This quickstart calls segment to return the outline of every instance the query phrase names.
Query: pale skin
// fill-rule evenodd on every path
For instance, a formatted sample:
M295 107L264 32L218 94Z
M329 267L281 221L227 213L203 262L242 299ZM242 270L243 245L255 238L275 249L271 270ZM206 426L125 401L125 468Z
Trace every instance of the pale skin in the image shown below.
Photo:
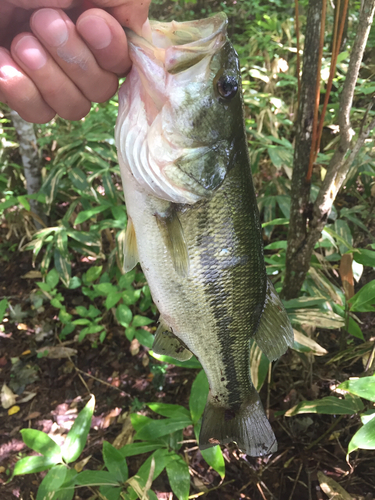
M147 19L150 0L0 0L0 101L17 111L24 120L35 123L48 123L56 114L68 120L79 120L88 114L92 102L105 102L117 92L118 78L129 71L131 64L128 54L126 36L122 26L128 27L139 34L148 35L149 27Z

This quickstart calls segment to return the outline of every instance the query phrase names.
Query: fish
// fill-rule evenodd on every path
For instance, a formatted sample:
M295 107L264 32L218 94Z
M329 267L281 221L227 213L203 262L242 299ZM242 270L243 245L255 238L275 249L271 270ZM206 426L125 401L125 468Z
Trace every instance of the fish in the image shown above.
M220 13L209 18L190 22L151 22L151 32L148 39L127 30L128 45L132 68L119 92L119 105L115 137L128 217L125 239L124 270L129 271L139 262L147 280L153 300L160 313L152 351L184 361L195 355L206 373L210 388L199 435L199 445L202 450L220 444L234 443L249 456L267 455L277 450L276 439L250 375L250 348L254 340L270 361L281 356L293 342L293 331L283 305L267 275L264 262L261 226L251 172L245 125L239 58L227 35L227 16Z

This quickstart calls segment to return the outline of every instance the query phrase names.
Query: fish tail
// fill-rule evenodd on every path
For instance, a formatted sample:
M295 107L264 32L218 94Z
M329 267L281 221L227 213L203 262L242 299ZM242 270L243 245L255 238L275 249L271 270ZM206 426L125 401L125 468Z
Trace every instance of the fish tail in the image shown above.
M226 444L231 442L235 442L240 450L251 456L260 456L269 454L277 451L277 442L274 433L266 416L263 407L256 389L252 386L248 396L237 411L227 409L217 405L211 395L209 394L203 416L202 425L199 438L199 446L203 450L218 444Z

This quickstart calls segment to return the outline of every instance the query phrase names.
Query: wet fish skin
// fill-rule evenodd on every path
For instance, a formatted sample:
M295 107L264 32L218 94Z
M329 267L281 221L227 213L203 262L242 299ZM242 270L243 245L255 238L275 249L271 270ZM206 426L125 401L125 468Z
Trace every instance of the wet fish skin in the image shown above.
M202 449L221 443L236 442L241 449L254 456L267 454L277 449L276 440L250 376L249 356L251 339L255 339L271 360L280 356L292 342L292 331L283 307L267 277L263 258L262 237L256 200L251 174L244 123L240 71L237 55L225 35L225 21L222 17L217 21L207 20L207 24L216 22L216 40L209 41L213 48L199 60L201 53L185 54L178 60L178 47L172 46L178 65L165 70L170 62L167 54L160 65L148 42L130 36L130 53L133 60L133 68L129 79L120 92L120 105L116 139L129 219L127 241L136 240L136 248L127 245L125 260L127 270L139 260L149 284L154 301L160 311L161 325L156 335L154 351L186 360L193 352L200 361L208 378L210 389L199 440ZM217 82L224 75L237 81L238 91L229 99L223 99L217 91ZM168 167L160 170L160 183L152 168L152 154L158 158L175 157ZM131 128L131 118L135 114L143 124L147 133ZM151 75L164 72L164 83L152 85ZM177 23L177 27L187 34L192 23ZM175 151L163 151L172 143ZM156 33L161 23L154 23L153 29ZM155 53L163 60L163 54Z

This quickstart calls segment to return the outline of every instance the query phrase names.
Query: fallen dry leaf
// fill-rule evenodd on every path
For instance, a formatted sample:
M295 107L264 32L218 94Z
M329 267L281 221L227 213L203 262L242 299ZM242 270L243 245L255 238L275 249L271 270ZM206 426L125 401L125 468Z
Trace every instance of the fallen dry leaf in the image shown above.
M34 398L37 394L38 393L29 392L25 391L24 393L24 397L22 399L18 400L18 404L21 403L25 403L29 401Z
M44 357L51 359L59 359L68 358L76 355L78 351L75 349L67 347L61 346L49 346L47 347L43 347L37 350L37 352L43 354L43 358Z
M30 329L27 325L23 323L19 323L17 326L17 329L22 331L26 331Z
M140 345L139 341L135 338L131 341L130 347L129 349L132 356L134 356L138 354L140 349Z
M16 405L14 406L12 406L8 411L8 415L10 415L10 416L15 414L19 412L20 411L20 407Z
M41 279L42 277L42 275L40 271L34 270L32 270L22 276L22 279Z
M341 259L339 270L340 275L343 287L346 300L348 300L354 296L354 279L352 266L353 262L353 253L344 254Z
M91 455L78 462L74 465L74 469L78 472L81 472L85 466L89 461L91 459L92 455Z
M31 420L39 417L41 414L41 413L36 411L31 413L30 413L22 420Z
M17 396L12 391L5 383L2 387L1 392L1 402L3 409L7 409L15 405Z
M335 481L325 475L320 471L318 471L317 474L321 489L328 496L330 500L332 499L337 500L353 500L352 496L344 490L344 488Z
M117 422L119 423L123 423L122 429L120 433L113 442L113 446L118 449L119 449L128 444L132 442L135 431L131 423L131 418L130 420L129 414L125 414L120 416Z

